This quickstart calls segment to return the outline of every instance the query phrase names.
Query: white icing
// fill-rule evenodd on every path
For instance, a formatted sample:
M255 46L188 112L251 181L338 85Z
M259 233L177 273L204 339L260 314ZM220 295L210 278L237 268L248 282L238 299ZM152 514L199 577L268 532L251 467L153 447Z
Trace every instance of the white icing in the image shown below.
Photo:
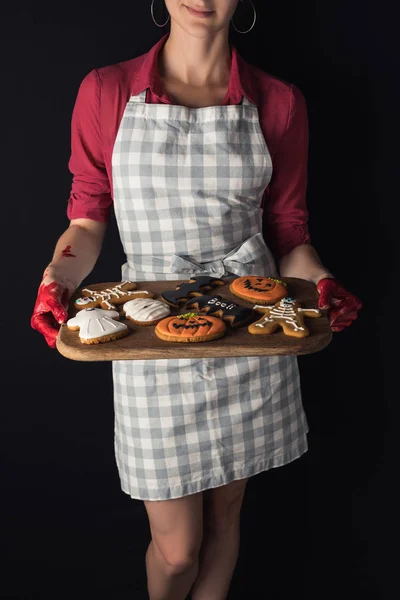
M156 300L144 298L139 298L129 301L123 305L123 309L126 315L136 321L143 322L154 321L158 319L164 318L169 315L171 311L167 304L159 300Z
M136 286L133 282L125 281L120 284L112 288L108 288L104 290L96 291L86 288L81 291L89 294L91 296L79 298L76 302L77 305L83 305L89 302L96 302L103 303L111 310L116 307L111 302L126 297L133 297L137 296L150 295L149 291L141 290L122 290L123 287L128 284Z
M221 306L222 309L223 307L226 311L238 308L238 305L234 304L235 303L229 304L225 303L227 302L220 301L215 298L211 298L207 303L209 305Z
M266 324L279 320L283 320L287 323L293 327L294 331L304 331L305 328L299 326L296 320L296 312L293 307L296 301L286 298L280 301L279 303L269 310L269 315L255 325L259 327L264 328Z
M118 318L119 314L117 311L94 308L81 310L75 317L68 320L66 325L69 327L79 327L79 337L86 340L94 339L113 334L126 330L128 328L125 324L115 321L114 318Z
M321 312L316 309L306 309L298 308L294 309L295 300L288 298L284 298L276 305L270 309L267 308L269 314L262 320L254 325L257 327L264 328L266 324L279 320L283 320L288 324L292 326L294 331L304 331L305 327L300 327L296 319L296 312L314 312L319 314ZM253 309L261 308L265 309L265 306L255 305Z
M266 318L264 319L260 323L256 323L255 326L258 327L264 328L264 327L267 322L271 322L274 320L270 318Z

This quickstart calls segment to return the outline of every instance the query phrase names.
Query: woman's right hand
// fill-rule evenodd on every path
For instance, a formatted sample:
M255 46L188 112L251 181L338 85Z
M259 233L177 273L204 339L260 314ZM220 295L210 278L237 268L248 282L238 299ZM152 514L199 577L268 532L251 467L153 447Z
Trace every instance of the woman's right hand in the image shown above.
M52 348L56 348L56 340L59 329L59 325L66 322L68 318L68 302L74 291L74 287L71 283L56 275L49 266L44 274L43 279L39 287L38 293L31 320L31 327L43 335L48 345Z

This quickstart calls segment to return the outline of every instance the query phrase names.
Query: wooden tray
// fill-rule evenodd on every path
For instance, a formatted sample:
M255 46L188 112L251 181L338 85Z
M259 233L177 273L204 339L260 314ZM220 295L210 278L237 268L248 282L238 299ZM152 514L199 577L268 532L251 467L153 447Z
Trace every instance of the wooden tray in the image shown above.
M161 340L156 335L153 327L144 327L135 325L121 315L121 319L131 329L129 335L116 341L93 345L81 344L78 331L70 331L65 324L61 326L57 341L57 349L64 357L78 361L102 361L185 358L204 358L285 355L303 355L317 352L325 348L333 338L328 319L325 315L317 319L306 318L305 322L310 332L309 338L299 339L287 336L280 331L270 335L253 335L248 332L247 325L234 330L227 326L227 334L222 338L213 341L201 343L172 343ZM302 279L283 278L288 285L288 293L307 308L317 308L317 294L315 285ZM162 291L175 289L180 282L176 281L138 282L138 288L153 292L157 298ZM229 280L226 285L215 288L215 293L242 306L252 307L254 305L234 296L229 290ZM99 290L116 285L121 282L113 282L86 286L95 290ZM71 300L69 314L72 318L77 312L73 305L74 300L81 295L79 289ZM183 309L173 310L171 314L184 313Z

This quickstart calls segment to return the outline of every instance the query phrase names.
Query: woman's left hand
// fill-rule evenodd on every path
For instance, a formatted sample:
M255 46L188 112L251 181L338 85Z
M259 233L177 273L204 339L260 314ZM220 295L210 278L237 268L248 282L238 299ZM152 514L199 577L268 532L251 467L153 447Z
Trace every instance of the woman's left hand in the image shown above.
M349 292L334 278L322 278L317 285L317 290L319 294L318 305L319 309L327 310L332 331L337 332L341 331L352 323L358 316L358 312L362 307L362 303L360 299Z

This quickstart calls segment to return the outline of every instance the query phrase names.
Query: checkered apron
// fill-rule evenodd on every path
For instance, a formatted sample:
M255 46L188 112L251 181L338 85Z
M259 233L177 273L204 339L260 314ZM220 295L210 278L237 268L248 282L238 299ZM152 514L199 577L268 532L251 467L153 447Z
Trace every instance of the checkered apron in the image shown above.
M243 97L241 105L215 106L195 109L169 104L147 104L145 91L130 98L122 119L113 151L112 164L115 213L127 261L122 268L122 279L137 281L188 279L191 275L204 274L218 277L251 274L270 277L277 274L273 258L262 237L262 195L272 176L271 158L259 123L257 107ZM177 498L226 484L294 460L307 450L307 420L302 406L297 359L291 356L169 360L113 361L115 420L115 452L122 490L137 500L163 500Z

